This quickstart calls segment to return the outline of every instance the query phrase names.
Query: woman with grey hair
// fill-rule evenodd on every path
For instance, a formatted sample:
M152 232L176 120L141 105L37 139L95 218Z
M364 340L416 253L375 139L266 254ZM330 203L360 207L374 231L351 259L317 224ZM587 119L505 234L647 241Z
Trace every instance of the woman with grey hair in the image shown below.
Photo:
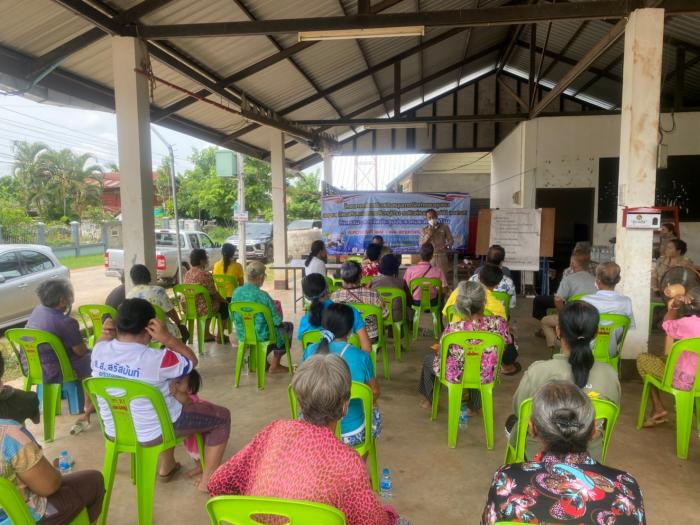
M635 479L629 474L598 463L586 450L595 432L595 412L589 396L571 381L555 380L540 386L533 398L530 431L539 441L542 452L529 462L502 466L495 474L480 525L491 525L500 521L514 521L532 523L595 523L615 525L642 525L646 523L641 491Z
M346 414L350 398L351 378L348 366L343 358L336 354L316 354L303 362L294 375L292 388L304 416L303 420L276 420L262 430L241 450L226 463L217 469L211 478L208 486L210 496L232 495L262 496L319 502L335 507L344 513L347 525L391 525L405 523L391 507L384 506L373 491L362 459L354 450L336 438L335 430L339 420Z
M454 307L461 318L446 326L443 332L443 337L450 333L461 331L484 331L493 332L501 336L508 345L513 342L505 319L499 316L484 316L484 309L486 302L486 289L481 283L470 281L461 281L458 286ZM435 354L430 354L424 359L419 386L419 392L425 397L421 401L421 407L430 408L431 404L435 379L440 373L440 344L434 345ZM458 345L452 345L448 350L445 375L447 380L452 383L461 383L464 369L464 355L463 348ZM493 382L498 359L497 347L488 347L483 353L481 363L481 378L483 383ZM481 403L478 390L470 389L468 407L471 412L480 409Z
M60 279L45 281L38 287L37 292L40 304L33 309L25 328L45 330L60 338L70 362L79 381L91 376L91 356L80 332L78 321L70 316L72 305L74 301L74 294L72 284L67 280ZM63 379L59 363L53 350L47 345L39 345L39 353L42 366L43 379L44 383L62 383ZM84 430L89 422L89 414L94 411L87 396L85 396L85 415L78 420L70 431L74 434ZM22 355L22 364L26 367L26 361Z

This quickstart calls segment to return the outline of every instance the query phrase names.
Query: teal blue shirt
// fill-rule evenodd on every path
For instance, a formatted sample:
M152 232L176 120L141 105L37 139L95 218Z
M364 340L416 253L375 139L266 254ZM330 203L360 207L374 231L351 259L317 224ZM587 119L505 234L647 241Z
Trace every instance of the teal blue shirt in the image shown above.
M282 318L276 308L273 300L269 294L253 284L246 283L234 290L231 300L231 302L251 302L260 304L268 307L271 313L272 321L275 327L279 327L282 322ZM256 314L255 320L256 335L259 341L269 340L270 336L267 323L262 314ZM239 340L243 339L244 333L244 325L240 315L234 314L234 322ZM278 328L277 333L278 340L281 341L282 335Z
M350 370L352 381L366 383L375 378L370 354L354 346L350 345L344 341L335 341L329 344L331 353L342 355ZM364 422L364 413L362 403L358 398L350 401L347 415L341 420L341 432L344 434L352 432L362 426ZM304 351L303 360L308 359L316 353L319 343L311 345ZM346 345L348 346L343 354Z

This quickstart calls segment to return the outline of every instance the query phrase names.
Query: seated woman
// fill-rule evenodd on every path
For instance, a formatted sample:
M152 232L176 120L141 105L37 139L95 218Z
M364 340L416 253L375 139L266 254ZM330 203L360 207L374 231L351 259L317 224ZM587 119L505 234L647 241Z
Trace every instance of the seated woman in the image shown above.
M283 373L288 371L287 367L280 365L281 358L285 353L284 337L291 341L293 330L293 324L289 322L283 322L282 314L269 294L261 289L265 279L266 271L265 265L258 261L253 261L246 266L246 273L247 283L235 289L230 302L254 302L268 307L271 313L272 321L276 329L277 341L276 346L272 344L268 347L268 352L272 352L272 357L270 361L269 373ZM269 340L270 336L267 322L261 314L255 316L255 327L257 338L261 340ZM242 319L236 314L234 319L238 340L242 340L244 335L244 327Z
M590 399L580 388L565 379L544 383L534 394L530 427L538 441L540 453L530 462L502 466L494 476L480 525L491 525L500 521L531 523L579 523L644 525L646 521L641 491L636 481L630 474L598 463L587 450L595 431L595 412Z
M349 305L341 304L332 304L323 312L323 339L319 343L309 346L304 352L304 361L315 354L337 354L345 360L348 365L353 381L367 384L373 391L375 404L380 394L370 355L347 342L347 338L351 333L354 321L353 309ZM364 443L366 430L362 404L360 400L356 399L350 402L346 415L341 422L341 438L347 445L354 446ZM381 416L376 404L372 416L372 432L375 438L381 433Z
M69 315L74 301L73 287L68 280L57 279L45 281L37 288L37 294L41 304L35 307L26 324L26 328L38 329L49 332L58 337L61 341L78 380L90 377L91 371L90 364L91 360L90 353L81 335L78 321ZM48 345L39 345L39 351L44 383L61 383L63 379L58 360ZM90 421L90 415L94 410L88 396L85 396L85 414L78 419L71 429L71 434L76 434L86 429ZM26 368L26 360L22 354L22 364Z
M692 260L685 255L687 251L687 245L684 241L674 238L668 240L665 244L664 251L657 261L652 273L652 291L659 291L660 283L665 273L671 268L676 267L693 268L694 264Z
M326 275L327 254L325 245L322 240L316 240L311 243L310 251L305 261L305 275L308 276L315 273L324 276Z
M228 319L228 305L219 294L212 277L208 270L209 262L207 252L203 249L197 248L192 250L190 257L190 268L183 277L183 284L198 284L204 286L207 290L211 298L212 313L219 313L223 319ZM205 315L207 312L207 306L204 297L199 296L197 299L197 311L198 315ZM213 320L207 320L205 341L214 341L215 337L212 333L212 328ZM183 310L185 308L184 301L184 297L181 300Z
M594 360L591 345L598 332L599 314L595 307L583 301L567 302L560 312L556 332L561 341L561 349L559 354L555 354L550 360L533 362L525 373L513 397L513 408L516 418L521 403L534 395L542 385L553 380L564 380L572 382L592 397L599 397L619 405L621 397L621 388L617 372L608 364ZM598 460L602 452L602 438L598 435L593 437L589 447L592 456ZM529 435L526 444L526 457L533 458L538 451L539 443ZM517 424L511 436L511 442L515 443ZM517 421L512 415L508 422L513 424Z
M508 325L504 318L496 316L483 316L486 299L486 290L479 282L461 281L458 287L455 302L455 308L462 318L445 327L443 335L459 331L487 331L495 333L501 336L507 345L512 343L512 338L508 331ZM440 344L434 346L436 353L427 355L424 360L419 383L419 391L424 397L420 403L423 408L430 408L432 402L433 390L436 378L440 373ZM461 383L464 370L464 352L462 346L453 345L448 349L446 379L452 383ZM481 368L481 376L483 383L489 383L493 381L498 360L497 347L489 347L482 353ZM481 405L479 391L470 389L468 407L472 411L480 409Z
M174 337L181 338L183 342L187 340L189 335L187 329L181 322L179 316L165 290L163 287L151 284L151 276L150 272L146 266L141 264L135 264L130 271L130 277L134 285L126 295L127 299L137 298L144 299L154 305L158 306L166 315L165 321L169 331Z
M400 265L400 257L393 254L389 254L382 257L379 264L379 275L374 279L370 285L370 289L385 288L394 288L402 290L406 293L407 300L409 300L408 290L404 281L398 277L398 273ZM399 322L403 320L403 309L401 299L395 299L392 304L392 317L395 322Z
M226 275L234 278L236 282L236 286L241 286L244 282L244 273L241 264L234 260L236 250L235 246L229 243L224 243L221 248L222 258L214 264L212 271L212 275ZM224 299L230 301L234 288L232 284L226 284L226 291Z
M41 525L67 525L87 507L90 523L95 523L100 515L105 491L103 476L99 471L87 470L62 475L44 456L41 447L32 435L22 424L10 419L0 419L0 476L14 483L19 490L35 522ZM0 507L0 523L11 523L6 513Z
M688 291L687 294L674 297L670 302L662 326L666 334L663 357L650 353L642 353L637 358L637 368L642 380L648 374L661 381L664 373L666 360L675 341L681 339L700 337L700 287L695 287ZM666 422L668 414L664 406L658 389L650 384L651 414L644 424L645 427L651 427Z
M337 508L344 513L347 525L390 525L401 523L396 512L390 507L385 507L371 487L363 461L355 451L337 439L335 433L336 424L345 414L350 396L351 376L347 363L338 354L319 354L307 359L297 370L291 383L299 406L304 415L304 420L276 420L262 430L241 450L215 472L209 483L209 496L238 495L295 499L323 503Z
M360 265L356 262L352 261L348 261L343 264L340 270L340 274L343 281L343 288L334 292L329 299L336 303L358 303L376 306L382 310L382 314L385 319L388 314L387 309L383 300L376 291L368 288L362 287L361 282L362 273ZM372 342L376 342L378 335L378 322L373 315L366 319L366 327L369 338Z
M381 246L377 244L371 243L366 247L366 256L362 263L362 277L374 277L379 275L379 261L381 253Z
M116 338L109 340L104 336L95 346L92 353L92 366L93 376L136 380L157 387L163 395L177 437L201 433L204 439L205 470L196 481L199 491L205 491L210 476L219 465L227 444L230 432L230 413L227 408L209 403L192 403L183 405L173 396L170 386L171 381L189 373L198 363L195 353L181 341L170 334L164 324L155 318L155 311L150 303L142 299L126 299L119 308L116 323ZM161 427L149 401L143 399L132 401L132 413L138 441L147 446L161 441ZM174 448L160 454L159 476L167 481L181 469L180 464L174 461ZM111 412L101 399L99 410L107 436L114 434L114 424ZM164 345L164 350L149 348L152 339Z
M307 314L302 317L299 324L298 336L300 342L304 334L309 331L322 329L322 317L324 312L333 302L328 297L327 280L320 274L310 274L302 279L302 288L304 296L310 303ZM366 352L371 352L371 345L364 322L358 310L352 307L354 318L352 331L357 334L360 341L361 348Z

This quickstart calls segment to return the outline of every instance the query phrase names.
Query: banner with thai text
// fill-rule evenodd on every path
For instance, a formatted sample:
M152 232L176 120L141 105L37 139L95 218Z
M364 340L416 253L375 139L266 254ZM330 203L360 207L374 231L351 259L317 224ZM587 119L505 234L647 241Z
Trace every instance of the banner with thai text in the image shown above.
M461 193L398 193L358 192L337 194L324 196L322 200L322 232L329 255L362 254L374 235L381 235L384 239L384 244L397 253L403 254L418 253L421 231L427 224L425 215L427 210L436 209L440 222L449 224L454 240L452 251L462 251L467 249L470 195Z

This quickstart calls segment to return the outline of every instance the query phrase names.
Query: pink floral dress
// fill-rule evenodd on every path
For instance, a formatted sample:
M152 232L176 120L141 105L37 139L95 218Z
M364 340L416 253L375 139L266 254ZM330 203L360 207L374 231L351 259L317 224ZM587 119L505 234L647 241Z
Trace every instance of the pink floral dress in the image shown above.
M506 344L512 343L512 338L508 330L507 321L501 317L495 316L483 316L475 320L462 320L451 323L444 328L443 335L460 331L486 331L495 333L502 336ZM451 345L449 349L446 364L446 379L452 383L461 383L464 369L464 355L463 348L458 345ZM487 384L493 382L498 361L497 347L493 346L484 350L481 362L481 377L482 383ZM433 371L439 378L440 370L440 357L438 353L433 360Z

